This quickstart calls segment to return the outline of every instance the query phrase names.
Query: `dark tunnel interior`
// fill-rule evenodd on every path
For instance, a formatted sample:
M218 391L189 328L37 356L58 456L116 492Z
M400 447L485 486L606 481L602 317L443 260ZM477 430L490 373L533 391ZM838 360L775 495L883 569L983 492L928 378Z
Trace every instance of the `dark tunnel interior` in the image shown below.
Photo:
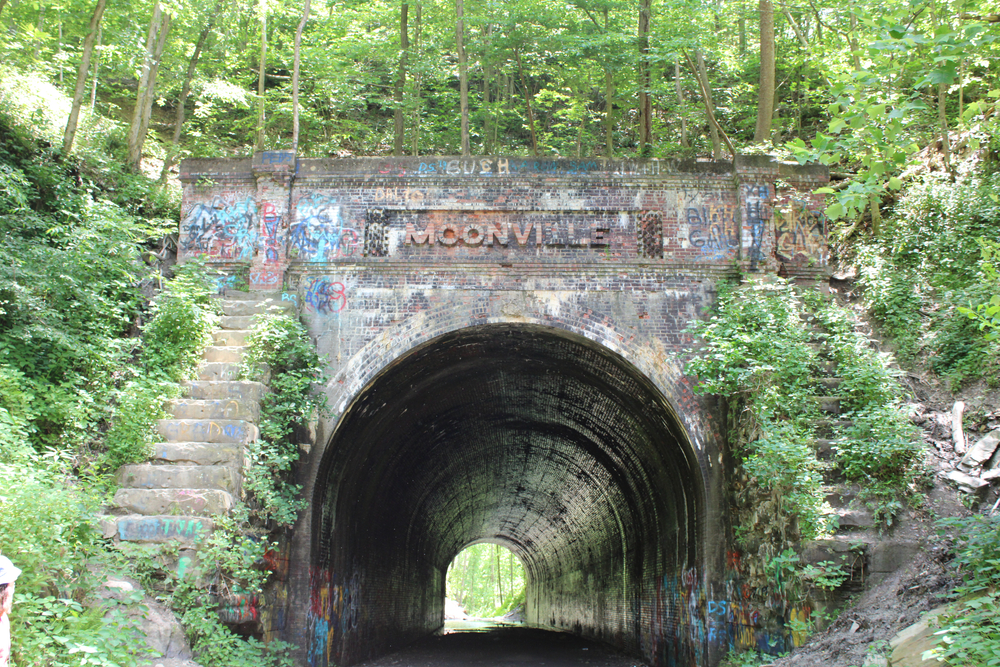
M311 653L330 663L351 664L397 648L442 626L445 571L454 556L473 541L492 541L508 546L524 563L528 579L526 618L530 623L607 641L635 654L643 653L642 630L649 626L658 584L700 559L704 485L699 466L673 410L658 389L620 356L578 334L534 325L497 324L464 329L434 339L392 363L363 390L345 412L322 457L313 506L312 585L328 630L327 646L313 646Z

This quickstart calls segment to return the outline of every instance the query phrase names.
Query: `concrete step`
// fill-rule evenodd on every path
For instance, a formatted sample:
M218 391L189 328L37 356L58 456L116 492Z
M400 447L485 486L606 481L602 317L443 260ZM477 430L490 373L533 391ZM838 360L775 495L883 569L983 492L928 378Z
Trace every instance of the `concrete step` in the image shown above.
M185 442L162 442L153 444L153 454L150 459L153 463L166 464L199 465L227 465L233 467L241 467L243 463L243 445L232 443Z
M251 330L233 330L221 329L213 332L213 338L215 345L224 346L245 346L247 338Z
M235 505L235 497L228 492L216 489L188 488L149 489L137 488L119 488L114 497L115 504L137 514L150 516L181 513L186 515L207 516L217 514L228 514Z
M830 419L818 419L813 422L818 436L823 437L830 437L834 435L835 431L849 428L854 423L850 420Z
M817 458L821 461L831 461L835 459L837 454L836 445L837 441L829 438L815 438L815 450Z
M182 399L172 399L165 402L164 409L176 419L214 419L258 421L260 410L259 400L249 400L221 398L215 399L196 399L184 398Z
M843 378L837 377L824 377L822 378L816 378L817 385L823 387L828 392L834 392L843 384Z
M118 481L121 487L136 489L185 489L218 490L238 495L241 477L236 468L230 466L214 465L157 465L148 463L122 466L118 473Z
M184 384L190 399L217 400L228 399L259 403L263 396L269 392L269 388L262 383L252 381L237 380L233 381L192 381Z
M153 516L131 515L117 518L116 523L116 536L121 541L148 543L162 543L170 541L186 543L196 542L211 533L214 528L214 523L211 518L192 516L183 516L161 515Z
M260 300L223 300L222 305L223 314L227 316L249 316L266 313L276 313L294 315L296 310L293 302L270 298Z
M157 421L157 430L166 442L245 443L255 441L259 436L259 429L254 423L244 420L221 419L217 420L195 419L165 419Z
M234 363L241 364L243 356L243 346L209 346L204 349L203 355L203 359L207 362Z
M841 414L842 408L842 403L845 399L841 396L816 396L815 399L819 406L820 411L833 415L837 415Z
M254 317L252 316L239 316L223 315L220 319L220 326L222 329L237 330L245 330L252 329Z
M204 381L232 381L240 379L241 371L241 364L230 362L201 362L198 367L198 379Z

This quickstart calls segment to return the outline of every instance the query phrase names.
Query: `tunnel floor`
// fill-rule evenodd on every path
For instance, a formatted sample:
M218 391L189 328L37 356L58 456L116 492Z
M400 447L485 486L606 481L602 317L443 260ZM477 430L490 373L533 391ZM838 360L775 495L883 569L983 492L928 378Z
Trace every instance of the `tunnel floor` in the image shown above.
M427 637L398 652L386 655L376 660L360 663L355 667L465 667L474 665L485 667L623 667L646 667L644 663L633 657L627 656L604 644L588 640L566 633L519 626L501 626Z

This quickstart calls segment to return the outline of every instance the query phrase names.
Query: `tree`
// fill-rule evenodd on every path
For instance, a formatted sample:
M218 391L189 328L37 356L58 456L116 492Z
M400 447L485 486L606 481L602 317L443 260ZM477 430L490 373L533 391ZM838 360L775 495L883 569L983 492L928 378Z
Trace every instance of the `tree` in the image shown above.
M406 71L409 47L408 24L409 3L405 1L401 3L399 24L400 28L400 50L398 70L394 91L395 108L394 113L394 140L393 155L402 155L405 136L403 95L406 82Z
M100 29L100 24L106 5L106 0L98 0L90 23L88 32L84 42L82 58L78 71L71 110L65 129L63 144L63 154L68 156L73 144L77 128L79 113L86 86L86 81L90 66L90 62L96 39Z
M310 7L310 0L305 0L302 17L295 34L293 72L292 86L293 92L293 121L292 150L298 153L299 135L299 81L300 57L301 39L304 28L309 17Z
M775 83L775 47L773 6L771 0L759 0L760 24L760 68L756 125L754 135L754 143L761 143L769 142L771 137L771 126L774 109Z
M162 11L161 4L156 2L150 22L145 51L145 59L127 139L128 145L128 167L137 171L142 155L142 150L151 117L151 110L155 95L155 83L171 22L171 14Z
M650 49L649 38L652 0L640 0L638 27L639 63L638 67L639 77L638 81L639 93L639 154L644 156L648 154L651 148L652 140L652 106L650 94L650 88L651 80L649 54Z
M459 63L460 90L461 136L461 155L466 156L471 155L471 150L469 130L468 70L467 59L464 44L465 33L463 0L455 0L456 16L455 32Z

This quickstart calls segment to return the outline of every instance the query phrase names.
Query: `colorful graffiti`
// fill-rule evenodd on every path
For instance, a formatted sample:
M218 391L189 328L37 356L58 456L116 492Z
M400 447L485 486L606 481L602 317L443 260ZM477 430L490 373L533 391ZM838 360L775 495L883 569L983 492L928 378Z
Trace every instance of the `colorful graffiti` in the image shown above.
M822 212L810 209L808 201L792 200L788 209L776 211L775 222L776 246L776 254L779 260L792 263L803 263L814 262L822 266L826 265L829 259L828 234L826 219Z
M735 253L735 245L729 237L727 231L731 226L733 219L733 206L724 204L708 204L700 206L688 206L685 211L683 228L686 232L686 244L682 243L685 247L692 247L699 250L710 259L723 260L732 258Z
M348 303L344 283L330 281L323 277L311 279L306 285L304 297L304 303L307 309L323 314L333 314L341 312Z
M764 258L763 247L764 229L767 221L771 216L767 203L770 199L770 186L766 185L743 185L741 194L745 207L743 218L742 242L745 258L750 260L750 270L756 270L758 265Z
M754 650L769 654L777 654L801 645L805 638L803 628L807 626L813 608L806 602L791 604L781 596L772 596L763 603L752 601L746 587L739 582L738 570L730 569L726 584L727 598L714 598L711 586L705 583L696 569L687 569L678 574L666 574L653 590L651 616L639 637L643 653L659 665L702 665L701 656L708 647L713 646L727 650ZM730 554L727 560L738 567L738 554Z
M201 203L195 204L181 223L180 228L180 244L183 251L196 255L205 255L213 259L228 260L243 260L250 259L256 247L258 231L258 211L253 197L249 196L228 202L224 197L217 196L211 204Z
M359 246L359 236L356 230L343 225L341 209L335 198L313 192L300 198L296 206L295 221L290 225L287 254L288 258L316 262L331 261L338 258L354 256Z
M280 251L283 240L281 236L281 218L273 202L264 202L261 208L261 223L260 236L264 252L264 262L269 263L275 263L280 261Z
M337 646L337 640L357 630L360 620L361 598L363 585L360 577L356 571L349 579L338 581L330 570L312 570L310 584L311 596L307 624L307 634L309 641L307 659L310 667L324 667L341 661L340 650Z

